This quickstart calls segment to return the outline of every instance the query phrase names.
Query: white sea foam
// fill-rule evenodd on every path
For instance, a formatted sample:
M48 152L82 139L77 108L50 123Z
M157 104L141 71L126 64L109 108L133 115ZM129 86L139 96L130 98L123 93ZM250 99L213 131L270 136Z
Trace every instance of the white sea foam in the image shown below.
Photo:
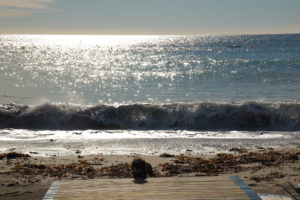
M128 130L84 130L64 131L60 131L40 130L38 131L22 129L2 129L0 132L0 140L4 141L13 140L25 141L46 140L67 140L71 141L92 140L100 140L123 139L137 139L146 138L150 139L159 138L186 138L219 139L286 139L291 139L300 134L300 132L283 132L269 131L263 132L259 131L253 132L255 131L190 131L180 130L176 131L162 130L146 130L142 131Z
M227 152L230 148L237 147L241 147L251 149L261 146L266 148L279 146L296 145L300 145L300 132L260 132L238 131L211 131L207 132L187 131L168 131L164 130L150 131L116 130L102 130L52 131L42 131L6 129L0 130L0 152L16 151L28 153L33 152L39 152L33 155L45 156L54 154L59 155L69 155L79 151L82 154L95 154L99 153L106 154L129 154L133 153L148 154L174 153L179 154L199 154L197 153L205 154L223 152Z

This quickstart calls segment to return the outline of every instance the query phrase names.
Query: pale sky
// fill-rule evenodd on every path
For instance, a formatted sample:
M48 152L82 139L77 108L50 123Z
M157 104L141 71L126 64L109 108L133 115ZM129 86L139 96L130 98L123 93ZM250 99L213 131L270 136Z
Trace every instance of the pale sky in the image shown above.
M0 34L103 34L108 35L112 34L123 35L129 34L133 35L146 34L156 35L157 34L169 34L167 35L186 34L204 35L211 34L244 34L275 33L300 33L300 0L0 0Z

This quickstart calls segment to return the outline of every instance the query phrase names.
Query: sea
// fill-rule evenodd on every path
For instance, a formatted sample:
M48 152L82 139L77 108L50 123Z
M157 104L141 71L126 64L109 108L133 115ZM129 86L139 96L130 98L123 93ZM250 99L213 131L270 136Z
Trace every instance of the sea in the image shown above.
M138 154L157 155L162 153L185 154L212 154L229 151L233 148L255 149L294 146L300 146L300 34L271 34L265 35L179 36L134 36L58 35L0 35L0 152L17 151L41 156L80 154Z

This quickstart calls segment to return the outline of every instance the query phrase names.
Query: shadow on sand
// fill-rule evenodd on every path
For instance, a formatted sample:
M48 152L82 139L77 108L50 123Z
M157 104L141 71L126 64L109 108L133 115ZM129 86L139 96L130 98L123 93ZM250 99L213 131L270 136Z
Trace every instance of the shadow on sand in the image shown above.
M134 179L133 182L136 184L144 184L148 182L146 179L140 178L136 178L138 179Z

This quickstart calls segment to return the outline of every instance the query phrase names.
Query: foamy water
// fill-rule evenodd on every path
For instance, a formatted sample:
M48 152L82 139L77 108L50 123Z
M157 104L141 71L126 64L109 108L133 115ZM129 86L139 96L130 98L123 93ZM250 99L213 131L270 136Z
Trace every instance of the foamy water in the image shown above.
M136 153L148 155L159 155L163 153L184 154L215 154L221 152L228 152L232 148L246 148L250 150L256 150L260 148L282 147L289 146L296 146L300 144L300 132L264 132L260 131L256 132L250 131L208 131L204 132L194 131L168 131L164 130L148 131L118 130L91 130L57 131L37 131L18 129L5 129L0 131L0 151L4 152L13 151L25 152L35 156L70 155L77 153L84 155L95 154L103 154L107 155L116 154L134 154Z

